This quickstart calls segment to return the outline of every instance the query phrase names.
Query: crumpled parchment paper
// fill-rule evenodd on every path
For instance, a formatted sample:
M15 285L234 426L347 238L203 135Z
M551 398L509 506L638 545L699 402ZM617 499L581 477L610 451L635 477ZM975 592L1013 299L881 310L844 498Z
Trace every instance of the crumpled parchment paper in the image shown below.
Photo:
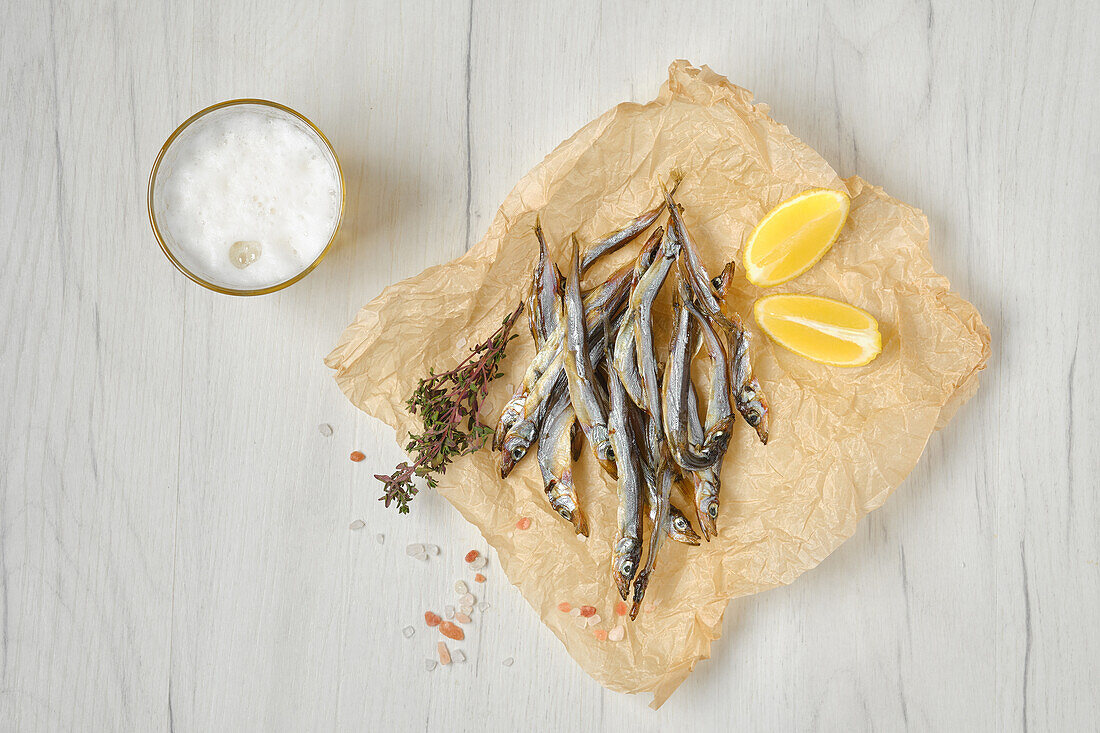
M476 526L496 550L504 571L584 670L609 689L634 693L650 690L658 707L709 653L729 599L785 584L816 565L853 533L862 516L881 505L912 469L929 439L974 392L989 353L989 334L974 307L955 294L929 261L927 221L921 212L856 177L843 181L821 157L768 115L768 108L708 68L677 61L654 102L619 104L563 142L514 187L481 242L456 260L389 287L361 310L326 360L351 403L393 426L401 443L415 423L403 405L429 367L449 368L464 355L460 337L472 345L492 332L525 294L538 250L531 228L538 212L560 266L564 267L569 232L591 240L658 203L658 182L679 166L686 175L677 197L709 271L715 275L728 259L739 263L729 299L752 331L755 370L771 403L771 439L765 447L743 421L739 422L723 467L718 539L694 548L666 540L641 613L620 642L599 641L556 607L560 601L596 606L606 629L621 621L612 610L619 599L610 579L609 558L615 527L615 493L586 450L575 469L577 489L593 530L585 543L548 506L533 454L504 481L488 448L454 463L440 483L439 492ZM755 326L750 306L763 292L743 279L740 250L751 229L773 205L809 187L847 188L852 198L851 216L837 244L811 271L769 292L811 293L839 299L867 310L879 320L884 352L865 368L836 368L813 363L772 344ZM534 351L522 315L501 378L490 393L492 425ZM590 276L604 276L637 250L637 244L598 266ZM521 516L534 518L530 530L515 529Z

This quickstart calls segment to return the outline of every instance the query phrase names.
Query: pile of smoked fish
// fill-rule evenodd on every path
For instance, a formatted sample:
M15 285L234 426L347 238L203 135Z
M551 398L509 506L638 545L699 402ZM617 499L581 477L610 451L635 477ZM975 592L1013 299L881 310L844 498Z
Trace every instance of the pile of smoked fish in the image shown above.
M704 267L674 197L682 176L674 171L658 206L581 250L575 233L571 239L571 257L564 277L550 256L539 222L534 227L540 250L526 307L537 352L498 421L493 447L500 452L501 476L505 478L534 445L550 506L582 536L590 532L570 470L586 441L603 471L617 483L617 530L611 558L612 578L625 601L633 590L632 619L636 616L665 537L696 546L700 542L690 520L670 502L674 485L682 482L690 494L697 523L707 541L717 533L720 470L737 413L767 442L769 407L751 367L748 337L740 317L722 307L733 272L732 261L713 280ZM667 222L652 231L636 256L600 283L581 283L595 261L641 236L667 212ZM654 301L665 284L674 289L670 340L665 351L654 344ZM696 358L704 359L711 385L705 395L692 382L691 365ZM647 555L642 567L644 513L652 520Z

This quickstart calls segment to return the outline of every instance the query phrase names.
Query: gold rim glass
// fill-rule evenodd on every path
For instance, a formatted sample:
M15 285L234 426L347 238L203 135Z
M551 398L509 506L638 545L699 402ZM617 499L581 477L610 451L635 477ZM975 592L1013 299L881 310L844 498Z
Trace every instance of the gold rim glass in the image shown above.
M189 279L215 292L238 296L249 296L262 295L283 289L302 279L316 267L331 249L343 218L346 198L344 176L335 150L321 130L302 114L282 104L263 99L244 98L224 101L201 110L184 121L168 138L160 150L150 173L147 196L148 214L153 231L162 251L175 267ZM303 124L316 135L335 167L339 183L339 212L329 239L324 248L310 264L291 278L273 285L252 289L240 289L228 287L215 283L194 272L182 263L173 251L158 221L154 198L161 163L177 138L191 125L212 112L235 105L245 105L262 106L276 110Z

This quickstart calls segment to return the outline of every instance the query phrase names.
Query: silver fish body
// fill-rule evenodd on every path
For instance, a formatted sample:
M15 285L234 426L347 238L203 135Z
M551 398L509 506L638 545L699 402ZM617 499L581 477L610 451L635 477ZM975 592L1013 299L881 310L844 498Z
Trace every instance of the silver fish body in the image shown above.
M647 229L658 219L666 207L666 201L661 201L658 206L636 217L625 226L606 235L587 247L581 260L581 270L582 276L600 257L615 251ZM675 192L683 176L678 172L673 172L671 180L672 184L671 191Z
M673 305L673 326L662 386L662 406L661 411L664 434L673 457L677 464L684 466L689 448L686 405L690 376L691 317L685 301L690 295L683 280L677 277L678 290Z
M664 538L668 530L670 497L675 475L670 457L666 455L662 458L658 473L657 485L652 508L653 523L645 565L637 574L633 586L633 602L630 612L630 619L635 619L639 611Z
M641 378L644 400L644 408L651 418L647 423L646 436L646 447L652 462L658 461L661 426L661 415L659 370L653 340L652 306L679 253L679 245L670 231L666 231L662 243L661 256L654 261L639 279L631 294L629 305L629 311L634 323L636 356Z
M617 521L617 532L612 551L612 579L624 601L629 595L630 587L640 563L642 548L642 502L644 483L640 459L636 449L637 443L632 433L631 406L623 384L612 370L608 378L608 388L610 400L609 430L614 450L617 472L616 492L618 500Z
M719 512L720 464L690 472L693 489L693 502L698 522L704 538L709 541L711 537L718 535L716 522ZM693 442L702 443L704 439L704 429L699 416L697 398L693 387L689 387L688 408L689 428Z
M572 406L565 395L550 408L548 416L540 433L537 454L538 463L543 477L545 493L553 511L572 524L576 533L587 536L589 530L586 517L581 508L572 477L571 443L575 427L575 417Z
M615 457L607 425L607 406L589 356L587 326L580 289L580 270L579 245L574 234L571 262L564 293L566 332L566 350L564 354L564 365L570 397L580 425L599 463L610 476L616 476Z

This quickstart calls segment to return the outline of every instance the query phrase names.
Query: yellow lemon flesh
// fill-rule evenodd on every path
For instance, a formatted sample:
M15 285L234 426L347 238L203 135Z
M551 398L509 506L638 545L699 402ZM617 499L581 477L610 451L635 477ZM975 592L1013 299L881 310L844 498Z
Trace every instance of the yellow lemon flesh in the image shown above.
M821 363L839 366L862 366L874 359L882 350L881 336L876 320L862 309L831 299L809 295L777 294L764 297L756 301L753 308L756 321L769 337L782 346L802 356Z
M846 221L850 207L850 198L846 193L830 189L811 189L784 201L771 210L750 234L744 250L743 259L747 278L757 286L766 287L777 285L791 279L804 272L821 259L837 239Z

